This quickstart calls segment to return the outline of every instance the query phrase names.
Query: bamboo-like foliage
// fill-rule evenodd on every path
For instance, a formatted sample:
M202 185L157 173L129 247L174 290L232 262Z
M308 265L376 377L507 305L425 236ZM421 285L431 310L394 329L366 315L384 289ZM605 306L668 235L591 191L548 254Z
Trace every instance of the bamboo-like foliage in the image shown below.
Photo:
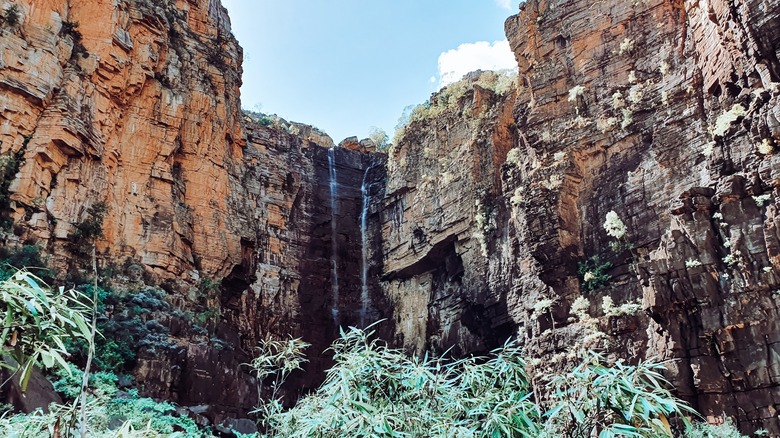
M541 417L538 407L531 401L527 377L518 344L510 343L493 352L490 358L474 357L453 361L427 356L422 358L408 357L402 352L370 338L371 333L350 327L332 346L336 365L328 371L325 383L313 394L299 401L296 407L268 419L271 436L298 437L406 437L416 436L439 437L473 437L536 436Z
M63 342L68 338L77 337L90 338L89 315L91 300L74 289L66 290L62 287L56 290L51 290L38 278L26 270L20 270L7 280L0 282L0 309L3 320L0 335L0 348L3 356L8 355L14 358L19 367L7 360L0 359L4 367L20 373L22 390L25 390L34 366L41 364L48 368L59 366L69 370L65 358L69 355Z
M672 394L669 389L672 385L660 374L665 368L663 363L641 362L635 366L625 365L620 361L608 367L603 357L592 352L589 357L568 373L552 376L548 389L552 389L552 406L547 413L546 436L589 437L609 438L616 437L672 437L673 433L669 421L670 416L678 416L690 428L690 423L683 414L696 416L695 411Z
M274 412L264 420L270 437L459 437L488 438L511 437L673 437L668 418L694 413L690 408L671 394L668 383L660 374L664 364L645 362L633 367L620 363L605 367L603 358L594 354L569 373L547 376L548 386L539 390L547 395L543 404L534 399L519 345L511 340L485 357L471 357L455 360L425 356L421 358L410 357L371 338L371 333L350 327L332 346L335 364L329 371L323 385L314 393L302 399L291 410Z

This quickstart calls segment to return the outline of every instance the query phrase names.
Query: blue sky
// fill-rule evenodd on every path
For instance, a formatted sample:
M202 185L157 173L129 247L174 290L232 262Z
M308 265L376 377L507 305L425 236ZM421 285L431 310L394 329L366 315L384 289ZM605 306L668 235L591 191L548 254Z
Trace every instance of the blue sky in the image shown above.
M349 136L367 137L372 126L381 127L392 137L395 125L404 107L424 101L445 82L475 68L504 67L512 66L513 60L506 45L503 32L503 21L518 10L519 0L339 0L324 1L304 0L221 0L230 12L233 30L244 50L244 82L242 88L242 101L244 108L278 115L288 120L314 125L331 135L336 143Z

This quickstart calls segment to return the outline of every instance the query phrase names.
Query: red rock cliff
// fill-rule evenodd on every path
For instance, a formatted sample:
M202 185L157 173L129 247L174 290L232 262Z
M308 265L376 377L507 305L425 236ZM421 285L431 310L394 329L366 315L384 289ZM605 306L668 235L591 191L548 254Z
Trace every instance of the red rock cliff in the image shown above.
M137 381L147 394L189 405L209 404L210 420L245 414L257 403L256 386L241 363L249 360L260 337L301 336L313 345L308 375L298 380L300 386L314 386L328 360L320 354L338 334L336 323L357 324L363 307L361 212L368 201L367 215L377 216L383 175L382 158L336 147L332 167L329 162L330 138L314 128L277 119L254 120L240 112L241 50L230 31L229 18L218 0L145 1L20 1L0 3L0 9L18 5L19 23L0 26L0 140L4 181L10 201L4 215L13 220L13 227L3 234L4 244L35 243L45 251L59 272L77 274L86 265L73 248L72 238L79 225L90 222L90 208L104 204L107 210L97 242L101 267L139 265L153 283L161 284L175 310L204 310L219 316L208 324L209 336L193 333L188 322L173 314L158 317L175 345L164 353L139 356L135 371ZM381 317L381 299L375 281L367 281L371 319ZM222 280L216 294L205 296L196 287L202 279ZM364 263L373 272L378 270L376 252ZM365 238L368 243L378 238L375 225ZM331 190L330 167L335 171L336 192ZM333 259L339 287L332 285ZM362 181L368 181L368 195L361 192ZM219 341L232 347L223 352Z
M107 2L71 2L63 0L38 2L18 1L22 20L17 27L3 29L0 83L4 89L1 139L3 153L21 153L23 161L11 188L15 221L22 226L21 238L42 243L61 256L63 243L85 216L88 207L102 201L108 206L99 250L112 259L133 258L160 275L179 275L195 266L214 275L227 274L240 256L240 245L227 201L231 187L231 168L241 162L243 138L239 108L241 51L231 34L226 12L216 0L166 2L140 1Z

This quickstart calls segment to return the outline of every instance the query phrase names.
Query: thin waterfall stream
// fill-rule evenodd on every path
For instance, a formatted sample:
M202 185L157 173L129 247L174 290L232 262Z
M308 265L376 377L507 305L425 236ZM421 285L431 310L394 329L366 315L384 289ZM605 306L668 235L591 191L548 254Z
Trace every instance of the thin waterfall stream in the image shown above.
M337 196L338 194L338 181L337 183L335 148L330 148L328 152L329 175L330 195L331 219L331 273L332 299L332 306L331 311L333 320L336 326L340 328L339 297L338 253L337 230L337 226L336 222L338 210Z
M362 208L360 218L361 244L362 248L361 277L361 298L360 321L360 328L366 327L366 321L370 304L370 300L368 284L369 261L368 246L367 219L370 202L368 182L368 175L372 167L370 164L365 170L361 186L362 202Z

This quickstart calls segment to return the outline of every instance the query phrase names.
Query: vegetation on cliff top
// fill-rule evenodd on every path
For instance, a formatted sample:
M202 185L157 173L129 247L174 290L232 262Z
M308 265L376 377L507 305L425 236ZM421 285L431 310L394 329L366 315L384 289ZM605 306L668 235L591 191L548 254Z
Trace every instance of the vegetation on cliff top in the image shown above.
M429 120L438 117L447 110L453 110L462 107L461 100L469 91L473 91L475 86L492 91L500 96L508 93L516 88L517 72L512 70L510 71L481 71L475 72L433 94L430 99L420 105L407 107L399 119L394 137L393 144L397 145L404 137L407 127L416 121Z

